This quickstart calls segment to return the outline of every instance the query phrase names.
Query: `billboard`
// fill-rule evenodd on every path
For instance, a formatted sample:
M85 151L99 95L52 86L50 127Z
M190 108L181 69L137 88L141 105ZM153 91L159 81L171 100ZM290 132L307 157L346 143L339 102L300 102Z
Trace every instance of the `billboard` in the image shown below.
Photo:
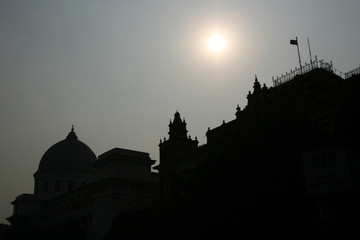
M318 150L304 153L302 156L302 161L304 174L304 178L305 188L306 194L313 194L332 193L342 191L346 191L351 190L351 180L348 162L348 158L346 153L346 149L338 147L339 148L331 148Z

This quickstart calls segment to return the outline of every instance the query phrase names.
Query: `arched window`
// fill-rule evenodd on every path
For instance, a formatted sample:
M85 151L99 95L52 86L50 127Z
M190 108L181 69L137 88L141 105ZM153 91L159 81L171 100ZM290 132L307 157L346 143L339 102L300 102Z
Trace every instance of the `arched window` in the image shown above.
M74 188L74 182L73 181L69 181L67 186L67 190L70 191L72 191Z
M55 192L59 192L60 190L61 184L60 186L60 181L58 180L56 180L54 184L54 190Z

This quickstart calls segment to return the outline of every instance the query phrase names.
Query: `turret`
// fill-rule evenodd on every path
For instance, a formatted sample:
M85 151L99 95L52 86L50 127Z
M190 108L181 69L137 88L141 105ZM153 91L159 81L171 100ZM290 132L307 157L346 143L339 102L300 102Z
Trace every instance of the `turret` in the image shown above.
M169 140L183 140L187 138L187 132L185 118L183 121L181 120L179 112L177 111L174 115L174 120L172 123L170 120L169 129L169 133L168 131L169 136Z
M196 137L194 140L186 134L188 133L186 126L187 124L185 119L181 120L180 113L177 111L174 115L173 121L170 120L169 127L169 139L164 138L164 140L159 142L160 154L160 166L163 166L170 162L176 161L179 156L189 151L198 147L198 141Z
M248 102L248 106L250 106L259 99L267 92L268 88L264 83L263 87L261 87L261 85L258 80L257 76L255 74L255 80L253 86L253 92L249 91L248 95L247 96Z

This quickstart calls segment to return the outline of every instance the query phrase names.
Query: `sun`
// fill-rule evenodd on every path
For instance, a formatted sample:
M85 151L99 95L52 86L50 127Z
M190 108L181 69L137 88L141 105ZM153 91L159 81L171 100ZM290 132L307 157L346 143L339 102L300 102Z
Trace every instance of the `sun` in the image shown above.
M213 34L208 40L208 45L211 51L216 52L214 53L218 53L222 51L223 51L226 46L226 41L224 36L219 34Z

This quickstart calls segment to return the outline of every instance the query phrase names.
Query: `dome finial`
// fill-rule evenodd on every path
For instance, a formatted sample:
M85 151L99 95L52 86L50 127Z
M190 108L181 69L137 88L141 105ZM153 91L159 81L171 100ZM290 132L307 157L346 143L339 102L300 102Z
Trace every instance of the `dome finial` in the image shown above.
M71 131L69 133L66 138L67 139L71 139L75 140L78 139L77 136L74 131L74 125L72 125Z

